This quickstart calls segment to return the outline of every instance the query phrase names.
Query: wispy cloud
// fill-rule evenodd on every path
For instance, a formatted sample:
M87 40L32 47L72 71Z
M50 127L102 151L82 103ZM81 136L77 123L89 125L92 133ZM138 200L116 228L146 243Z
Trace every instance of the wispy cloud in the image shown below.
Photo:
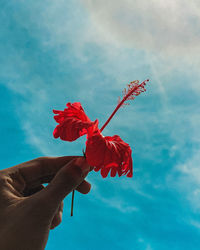
M87 7L89 9L92 20L101 33L104 38L109 42L111 41L116 44L131 47L136 47L140 49L149 49L162 52L173 55L178 53L182 54L187 48L188 53L196 53L199 49L199 43L200 37L199 32L200 16L199 14L200 6L198 2L194 0L189 2L184 0L168 1L162 1L158 2L153 0L149 1L128 1L130 0L122 1L109 1L109 5L106 1L93 1L87 0L83 2Z
M198 229L200 229L200 225L199 221L190 220L192 221L190 221L191 225L192 225Z
M190 203L193 210L199 214L200 212L200 150L198 149L194 149L194 152L190 153L190 150L188 153L186 160L181 163L178 164L168 176L167 178L169 182L170 183L174 183L173 185L176 190L183 194L185 200L186 198ZM196 222L196 225L198 225L198 222Z
M121 200L120 199L119 197L113 198L109 198L109 199L99 195L96 192L95 194L95 198L99 201L103 203L107 206L111 208L117 209L118 211L122 213L127 213L125 214L129 213L136 212L139 210L137 207L133 206L131 206L125 203Z

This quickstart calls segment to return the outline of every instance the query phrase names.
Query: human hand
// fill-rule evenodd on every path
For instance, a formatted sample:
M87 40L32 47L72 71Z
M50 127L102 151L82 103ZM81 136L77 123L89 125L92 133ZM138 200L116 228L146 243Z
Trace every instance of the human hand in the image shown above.
M0 249L5 250L37 250L44 249L46 245L50 229L53 229L61 223L63 206L63 200L71 191L75 189L84 194L89 193L91 185L87 182L84 179L90 170L90 168L83 156L81 157L65 156L67 157L43 157L32 160L7 169L1 170L0 173ZM43 183L50 183L47 187L42 186Z

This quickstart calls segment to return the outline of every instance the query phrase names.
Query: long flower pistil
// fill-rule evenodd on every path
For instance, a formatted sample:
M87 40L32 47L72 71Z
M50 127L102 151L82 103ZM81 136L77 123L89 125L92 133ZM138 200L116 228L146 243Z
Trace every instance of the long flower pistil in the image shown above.
M125 101L130 100L134 100L136 96L138 96L141 92L145 92L146 91L145 86L147 81L148 83L149 79L148 79L139 84L139 80L136 80L127 85L128 88L126 89L124 89L123 94L124 96L121 101L120 98L117 106L113 112L105 123L100 130L102 132L104 129L108 124L115 114L119 109L121 107L124 105L125 105Z

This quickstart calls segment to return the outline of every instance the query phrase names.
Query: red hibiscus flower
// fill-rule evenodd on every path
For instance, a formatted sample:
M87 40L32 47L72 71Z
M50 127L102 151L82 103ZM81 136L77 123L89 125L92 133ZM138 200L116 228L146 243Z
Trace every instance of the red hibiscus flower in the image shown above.
M53 110L53 111L55 115L54 118L57 123L60 123L56 127L53 132L53 136L56 138L60 137L60 139L67 141L73 141L85 134L87 134L87 129L95 123L91 122L89 118L86 115L80 103L78 102L72 104L67 102L66 106L69 107L63 110L65 111Z
M105 178L111 170L111 177L115 177L117 172L119 176L126 175L128 177L132 177L133 173L132 159L131 154L132 152L130 146L126 143L117 135L104 137L98 129L93 135L88 137L86 144L86 158L89 165L94 166L94 170L97 171L101 170L101 175Z
M119 102L117 106L109 118L100 130L98 127L98 120L93 122L88 118L83 109L80 103L68 103L67 106L68 108L63 111L59 111L55 110L53 111L56 115L54 116L55 120L59 123L56 127L53 133L54 137L57 138L59 137L63 140L69 141L73 141L85 134L87 135L86 150L85 154L88 162L91 166L94 166L94 171L101 171L102 177L106 178L110 170L111 174L111 177L115 177L118 172L118 176L127 175L127 177L132 177L133 173L132 158L131 154L132 152L130 146L126 143L117 135L104 137L102 134L103 129L105 128L117 111L121 106L126 104L125 101L129 100L133 100L136 96L145 91L146 80L139 85L139 81L132 82L128 85L128 89L125 89L123 93L124 95L123 99Z

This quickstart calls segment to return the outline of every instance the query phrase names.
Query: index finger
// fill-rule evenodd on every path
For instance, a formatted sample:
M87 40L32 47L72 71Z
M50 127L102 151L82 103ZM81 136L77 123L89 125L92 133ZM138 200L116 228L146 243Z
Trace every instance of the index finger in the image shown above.
M10 175L14 175L15 177L15 173L25 181L27 187L32 187L36 186L40 184L49 182L61 168L72 160L81 156L64 156L62 157L42 157L17 165L6 170L6 172Z

